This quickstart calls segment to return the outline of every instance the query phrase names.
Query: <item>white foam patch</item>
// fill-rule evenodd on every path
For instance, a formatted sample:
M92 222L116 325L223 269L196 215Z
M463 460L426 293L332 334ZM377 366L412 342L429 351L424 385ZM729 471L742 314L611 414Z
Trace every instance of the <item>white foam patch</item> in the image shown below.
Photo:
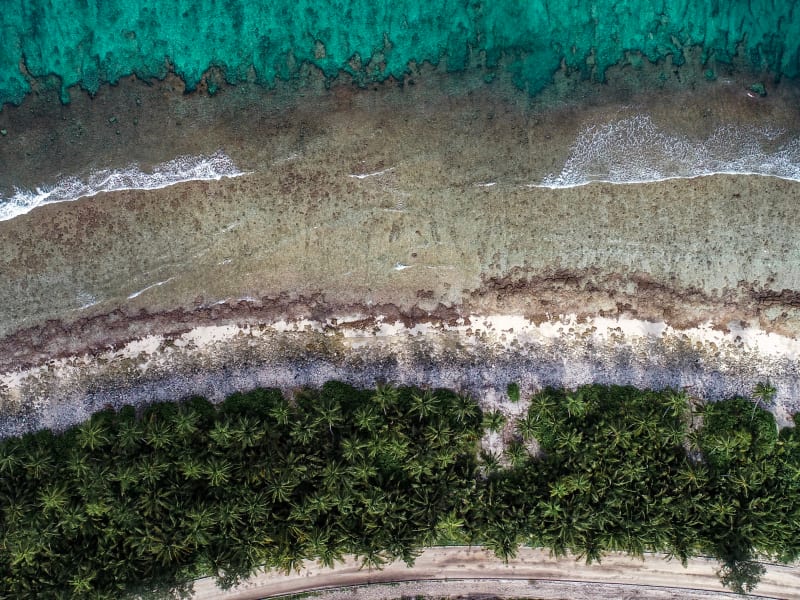
M649 115L636 115L601 125L590 125L580 132L560 173L547 175L540 184L534 184L529 187L568 188L599 182L623 184L656 182L671 179L692 178L719 174L771 176L800 182L800 138L788 136L785 131L763 127L727 125L719 128L705 139L695 139L670 133L656 124Z
M133 299L139 296L143 293L151 289L164 285L168 283L174 279L174 277L170 277L169 279L157 282L153 284L147 286L129 295L128 300Z
M73 177L63 178L54 185L31 190L15 189L14 194L8 198L0 196L0 220L8 220L28 212L39 206L49 203L71 201L105 192L128 190L152 190L190 181L219 180L226 177L236 177L247 173L238 169L230 158L220 150L211 155L203 156L182 156L155 166L151 172L144 172L135 164L120 170L106 169L94 172L85 178Z

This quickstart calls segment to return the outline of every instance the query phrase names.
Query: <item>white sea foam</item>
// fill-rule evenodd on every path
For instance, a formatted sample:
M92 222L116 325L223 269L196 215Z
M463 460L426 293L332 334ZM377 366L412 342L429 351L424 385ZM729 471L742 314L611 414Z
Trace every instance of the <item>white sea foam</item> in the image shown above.
M643 183L682 178L691 178L720 174L757 175L800 181L800 138L790 136L785 131L764 127L727 125L719 128L706 138L696 139L671 133L659 126L647 115L636 115L601 125L590 125L580 132L560 173L547 175L541 182L530 187L569 188L594 182L623 183Z
M182 156L157 165L149 172L144 172L135 164L120 170L106 169L94 172L84 178L76 177L65 177L53 185L27 190L15 188L14 194L8 198L0 196L0 220L7 220L26 213L41 205L49 203L71 201L105 192L128 190L148 190L162 188L188 181L209 180L218 180L225 177L236 177L244 174L222 150L206 156Z
M133 299L139 296L143 293L149 290L154 288L159 287L168 283L174 279L174 277L170 277L169 279L157 282L149 285L129 295L128 300Z

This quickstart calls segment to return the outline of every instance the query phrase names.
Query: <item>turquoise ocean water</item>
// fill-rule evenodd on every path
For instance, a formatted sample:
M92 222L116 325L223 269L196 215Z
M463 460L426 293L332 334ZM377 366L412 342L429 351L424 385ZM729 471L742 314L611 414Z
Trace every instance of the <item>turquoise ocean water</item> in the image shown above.
M230 84L250 79L269 85L297 74L302 64L313 63L332 79L342 70L363 81L403 76L411 63L447 61L448 70L462 70L475 60L513 72L515 84L534 94L544 88L562 65L602 80L606 69L634 52L653 62L671 55L674 64L681 64L686 46L700 46L704 60L726 63L736 59L756 71L768 71L775 77L797 77L800 72L800 11L793 0L426 0L155 0L4 0L0 17L0 104L21 102L31 88L31 78L46 79L61 89L62 101L69 101L68 88L76 84L93 93L103 84L134 73L142 78L161 77L171 68L193 89L210 67L216 67ZM211 89L220 82L208 81Z

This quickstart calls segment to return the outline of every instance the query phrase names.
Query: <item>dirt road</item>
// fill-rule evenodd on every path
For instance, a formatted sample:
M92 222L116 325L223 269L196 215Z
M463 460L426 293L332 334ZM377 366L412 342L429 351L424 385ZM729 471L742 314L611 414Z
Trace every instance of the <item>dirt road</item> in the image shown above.
M505 565L486 550L474 547L437 547L426 550L417 560L413 568L408 568L402 563L392 563L380 571L359 570L359 563L350 557L342 564L333 569L321 568L313 563L306 563L299 572L288 575L276 573L262 573L230 591L221 591L210 578L195 582L195 600L251 600L312 590L376 583L422 580L498 580L498 584L508 580L528 580L530 592L540 598L573 597L569 587L553 587L550 583L554 581L575 584L576 591L582 587L584 592L576 595L584 596L587 583L595 583L599 594L590 594L593 598L605 597L600 590L611 583L628 589L627 597L659 597L702 598L727 596L715 573L717 566L716 561L700 558L691 560L685 569L676 561L668 561L657 555L649 556L644 562L623 554L612 554L603 559L602 564L587 565L571 558L554 559L540 549L521 548L517 557ZM786 599L800 599L800 567L769 565L756 592L758 596ZM540 580L545 586L535 587Z

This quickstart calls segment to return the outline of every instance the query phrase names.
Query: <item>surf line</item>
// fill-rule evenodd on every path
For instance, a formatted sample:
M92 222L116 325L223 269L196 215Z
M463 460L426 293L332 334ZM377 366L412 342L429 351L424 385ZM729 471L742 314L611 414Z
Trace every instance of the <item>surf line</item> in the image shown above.
M796 182L800 180L800 138L795 131L791 132L768 126L726 124L718 127L708 136L694 138L672 132L656 123L649 115L640 114L600 124L590 124L580 131L561 172L547 175L541 182L525 185L530 188L564 189L595 183L630 184L654 183L674 179L690 179L715 175L741 175L773 177Z
M151 289L157 287L161 286L175 279L174 276L166 280L154 283L132 294L127 297L128 300L134 299L146 291Z
M250 172L240 170L221 149L210 155L192 156L181 156L155 166L151 172L144 172L135 164L119 170L105 169L93 172L85 178L69 177L59 180L55 185L28 190L15 188L13 196L6 198L0 196L0 221L12 219L45 204L72 201L102 193L127 190L153 190L191 181L208 181L245 175Z

